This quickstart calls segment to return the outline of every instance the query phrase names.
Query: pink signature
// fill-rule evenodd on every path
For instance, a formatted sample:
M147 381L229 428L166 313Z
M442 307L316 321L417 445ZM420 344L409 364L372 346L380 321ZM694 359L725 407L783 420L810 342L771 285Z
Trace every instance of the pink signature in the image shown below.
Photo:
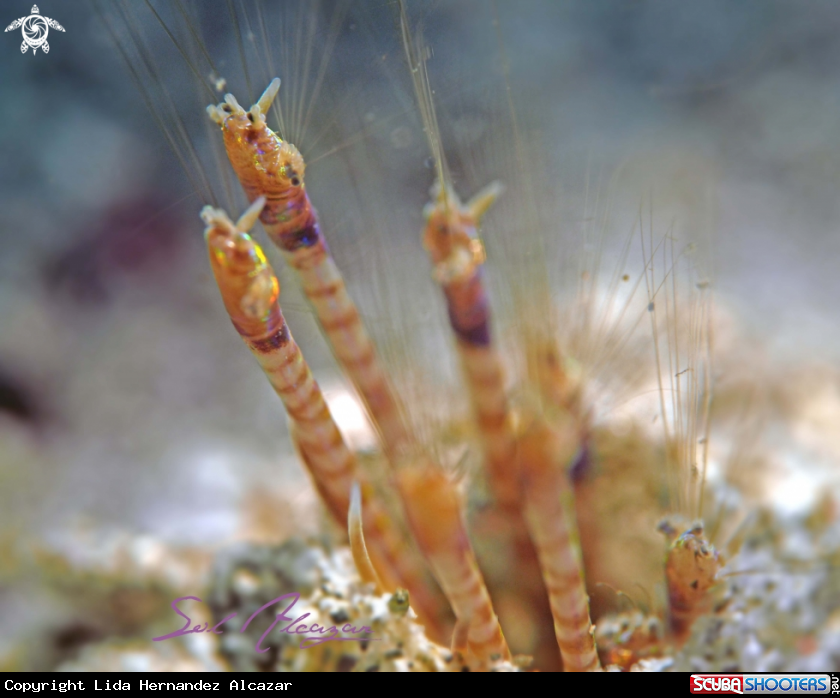
M277 597L256 610L243 625L239 632L245 632L252 620L264 610L281 601L291 598L290 602L282 612L277 614L275 620L261 636L255 646L256 652L263 653L268 651L270 647L262 647L262 643L280 621L292 621L278 631L292 635L304 635L299 645L300 649L306 649L332 640L343 641L376 641L378 638L354 637L340 636L339 632L351 635L372 633L371 627L363 626L359 629L346 622L340 630L335 626L324 627L314 622L309 626L301 622L311 614L305 613L293 620L287 615L300 598L300 593L293 592ZM153 641L161 641L193 633L211 632L218 635L223 633L218 627L238 614L231 613L208 630L208 622L202 627L200 623L191 629L191 619L177 607L180 602L186 600L202 602L201 598L190 596L176 598L171 604L171 608L180 616L186 619L185 626L164 636L153 638Z

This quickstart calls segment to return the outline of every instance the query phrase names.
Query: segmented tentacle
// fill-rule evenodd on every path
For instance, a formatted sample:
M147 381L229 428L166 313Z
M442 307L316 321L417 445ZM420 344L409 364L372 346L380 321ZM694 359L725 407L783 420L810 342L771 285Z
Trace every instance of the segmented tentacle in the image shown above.
M218 107L208 107L209 115L222 126L227 154L240 183L251 201L262 195L267 201L260 218L270 238L282 250L287 261L300 275L303 289L311 303L339 363L358 391L381 435L385 449L392 459L411 439L401 415L400 406L354 303L347 292L342 276L331 255L320 228L317 214L306 192L304 182L305 162L295 146L282 140L266 125L264 116L279 86L279 80L275 79L258 102L246 113L230 94Z
M211 266L230 318L284 404L290 417L292 436L320 495L335 519L343 525L347 523L352 482L359 476L354 455L347 446L330 413L320 389L287 326L278 302L279 284L262 250L246 232L255 222L265 201L260 197L235 225L223 211L207 206L201 213L207 227L205 235L210 254ZM428 588L423 563L416 551L404 541L388 513L373 494L372 488L362 483L364 504L362 518L374 566L385 588L391 590L404 586L410 591L412 604L421 617L436 625L440 623L439 604Z
M566 671L597 671L601 668L595 645L576 527L573 496L567 470L578 449L577 429L573 417L560 415L550 421L540 418L520 439L520 465L523 481L524 509L526 521L537 552L553 615L556 637Z
M510 653L463 524L461 504L453 485L443 472L426 463L401 470L397 477L413 533L443 589L455 613L458 623L453 641L456 649L464 642L467 651L483 664L501 659L510 659Z
M437 183L432 191L433 200L426 208L427 223L424 235L424 243L433 264L433 277L441 286L445 294L451 326L456 337L462 367L482 440L490 483L499 506L509 510L517 508L520 496L516 471L516 442L511 424L504 380L503 362L491 338L489 301L481 272L485 252L476 232L479 219L502 190L499 183L492 183L464 207L451 187Z
M346 521L350 492L356 460L346 445L332 417L322 394L298 346L293 339L278 303L279 285L261 249L247 233L264 201L260 198L235 226L222 210L205 207L201 216L207 226L205 237L210 255L211 266L231 321L258 362L285 406L293 425L294 432L316 485L332 514L340 521Z

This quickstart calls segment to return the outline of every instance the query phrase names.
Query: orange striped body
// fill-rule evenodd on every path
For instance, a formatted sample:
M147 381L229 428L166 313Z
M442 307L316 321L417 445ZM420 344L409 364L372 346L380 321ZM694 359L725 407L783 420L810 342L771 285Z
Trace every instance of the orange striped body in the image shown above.
M477 222L501 190L498 184L493 184L483 190L470 202L463 206L453 190L437 184L432 190L433 201L424 209L427 221L423 241L434 266L432 276L442 287L465 381L481 441L488 481L495 501L496 511L485 511L475 516L476 530L492 537L498 556L516 563L503 566L492 565L488 577L492 587L505 594L515 589L531 598L526 605L532 622L548 637L551 631L544 623L545 613L538 562L521 510L520 480L517 470L517 441L512 424L502 359L492 339L489 300L482 276L483 248L477 237ZM524 648L530 654L536 647Z
M303 179L306 164L295 146L279 138L266 124L263 115L273 97L271 85L263 97L247 114L229 94L221 106L208 108L211 117L221 125L227 154L235 172L250 202L263 195L267 200L260 218L270 238L283 252L288 262L300 275L303 289L311 303L339 363L360 394L382 438L386 452L393 459L411 438L401 417L399 405L355 305L347 292L342 276L333 259L320 229L317 214L308 197Z
M601 669L595 646L574 516L573 494L566 470L578 450L577 430L573 418L567 417L552 423L539 419L520 439L520 467L522 475L525 519L537 551L550 602L557 641L566 671L596 671Z
M348 448L331 415L320 389L287 326L278 302L279 285L260 247L222 212L206 207L202 215L208 226L205 235L209 250L211 266L228 313L234 325L255 357L287 409L291 422L291 431L305 464L324 503L339 523L346 524L353 480L359 477L354 454ZM435 624L440 623L439 604L429 589L425 569L419 555L408 546L393 524L389 514L376 499L370 486L363 484L363 520L372 560L385 586L392 590L402 586L409 589L412 604L420 616Z
M208 226L205 236L209 251L211 266L225 306L234 325L257 360L286 408L293 425L293 430L306 460L316 486L332 514L340 520L346 519L352 480L355 469L355 458L346 445L329 411L323 396L287 326L278 302L279 285L261 249L246 232L238 229L223 212L206 207L201 214Z
M510 660L510 653L467 536L463 522L460 502L453 486L446 476L432 465L406 469L398 474L398 481L406 506L407 513L414 536L434 571L455 613L458 622L454 644L458 650L461 639L465 641L465 649L483 665L502 659ZM462 630L464 638L458 638Z
M501 508L510 511L517 508L519 499L518 477L515 471L516 459L516 442L510 420L502 360L491 339L489 299L482 279L481 266L484 260L483 248L476 234L479 218L498 194L498 185L492 185L465 206L451 189L437 184L432 193L436 199L425 208L427 221L423 241L433 264L433 277L441 286L445 294L451 326L455 335L463 371L482 440L489 479L496 500Z

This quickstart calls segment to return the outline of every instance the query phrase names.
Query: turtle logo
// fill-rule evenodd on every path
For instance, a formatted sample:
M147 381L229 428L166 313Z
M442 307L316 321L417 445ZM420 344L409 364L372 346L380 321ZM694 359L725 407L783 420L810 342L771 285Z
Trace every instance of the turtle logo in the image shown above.
M49 45L46 39L50 28L60 31L65 32L64 28L54 20L43 16L39 12L37 5L33 5L31 15L15 20L5 29L6 33L22 26L23 42L21 46L21 52L25 54L28 48L32 48L33 54L37 53L39 46L45 54L49 52Z

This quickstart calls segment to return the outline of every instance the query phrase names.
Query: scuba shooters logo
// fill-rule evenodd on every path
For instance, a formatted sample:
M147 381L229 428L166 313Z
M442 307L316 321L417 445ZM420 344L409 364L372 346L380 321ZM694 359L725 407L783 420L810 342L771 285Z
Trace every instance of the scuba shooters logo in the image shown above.
M50 27L62 33L66 30L57 22L50 18L42 16L37 5L33 5L30 15L16 20L9 25L4 32L8 32L21 27L23 42L20 48L22 53L26 53L29 48L33 49L33 54L37 54L37 49L41 48L46 55L50 49L47 38Z
M831 692L832 676L827 674L733 674L729 675L719 674L692 674L690 678L690 690L692 694L787 694L791 695L826 694Z

